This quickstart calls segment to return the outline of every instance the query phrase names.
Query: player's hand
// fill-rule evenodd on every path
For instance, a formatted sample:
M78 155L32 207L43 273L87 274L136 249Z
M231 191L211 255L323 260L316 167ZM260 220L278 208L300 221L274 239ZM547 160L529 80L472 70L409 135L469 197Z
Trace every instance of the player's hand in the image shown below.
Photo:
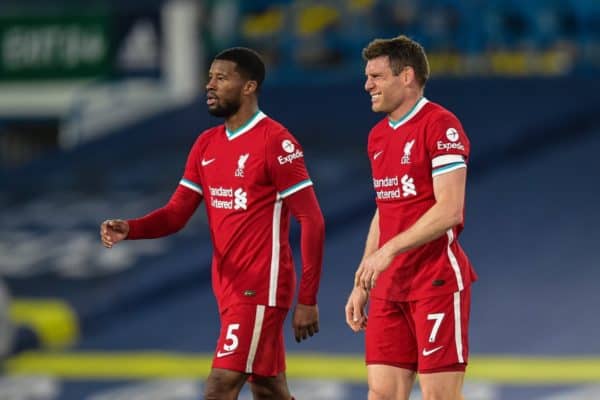
M129 232L129 227L128 222L120 219L111 219L104 221L101 225L100 230L100 234L102 242L105 247L110 248L115 244L120 241L125 239Z
M294 311L292 323L296 341L299 342L306 339L310 336L311 337L319 331L319 314L317 305L309 305L297 304Z
M350 328L355 332L366 329L367 320L367 316L365 309L368 299L368 292L360 287L354 287L350 295L347 303L345 307L346 321Z
M355 287L360 287L369 292L375 285L377 279L382 272L385 271L392 261L395 256L384 245L382 247L365 258L364 258L356 272L355 277Z

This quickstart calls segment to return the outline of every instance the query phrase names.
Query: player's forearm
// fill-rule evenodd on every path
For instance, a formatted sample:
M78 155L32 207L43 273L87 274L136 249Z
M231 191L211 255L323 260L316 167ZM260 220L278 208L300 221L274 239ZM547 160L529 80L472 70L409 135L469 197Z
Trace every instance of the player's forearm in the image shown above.
M286 199L286 204L300 224L301 232L301 245L302 273L299 290L298 299L298 303L306 305L313 305L317 303L317 294L321 276L325 231L325 222L317 200L313 188L309 187L293 195Z
M129 228L129 233L127 239L131 240L140 239L148 239L166 236L177 232L183 228L191 217L201 200L200 195L184 187L179 186L169 201L165 206L150 213L140 218L128 220Z
M317 296L322 270L323 253L325 233L325 225L321 214L321 218L307 219L301 222L301 249L303 266L302 267L302 275L299 289L298 300L299 304L312 305L317 304Z
M371 254L377 251L379 243L379 213L377 208L372 219L366 240L365 247L362 259L364 259Z
M177 232L183 228L186 222L181 218L174 216L172 211L165 207L156 210L140 218L128 220L130 231L127 238L128 240L145 239L149 239L163 237Z
M420 218L409 228L405 231L395 236L382 246L384 250L395 256L434 240L445 234L448 230L462 222L462 208L455 205L448 205L441 203L436 203Z

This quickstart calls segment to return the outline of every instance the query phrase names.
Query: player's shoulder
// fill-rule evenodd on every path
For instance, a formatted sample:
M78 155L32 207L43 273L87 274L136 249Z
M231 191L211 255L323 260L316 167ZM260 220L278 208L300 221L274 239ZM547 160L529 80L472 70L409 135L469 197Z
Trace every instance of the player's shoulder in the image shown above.
M457 134L461 136L464 141L468 142L468 138L461 122L455 114L446 108L434 102L429 102L423 110L424 112L424 128L422 131L425 136L430 137L437 138L445 136L452 141L455 141L450 138Z
M206 148L212 140L216 137L218 133L224 131L224 125L223 124L215 126L206 129L198 134L193 143L190 151L190 155L195 154L197 155L203 153Z
M216 137L220 133L224 132L224 124L220 124L215 126L210 127L200 132L197 136L195 143L196 146L204 146Z
M389 118L386 116L378 121L371 129L369 133L369 135L373 135L383 131L383 130L387 129L388 125Z
M197 140L201 140L203 141L210 140L214 137L225 130L225 126L224 124L220 124L218 125L207 128L198 134Z
M270 148L274 146L279 147L280 145L284 147L288 140L299 145L299 142L293 134L281 123L267 116L261 123L263 124L265 141L265 145Z
M291 134L287 128L283 124L276 120L268 116L266 116L261 122L264 132L267 137L276 137L282 135Z
M457 116L452 112L440 104L430 101L429 100L422 110L424 118L428 123L433 123L441 121L455 121L460 122Z

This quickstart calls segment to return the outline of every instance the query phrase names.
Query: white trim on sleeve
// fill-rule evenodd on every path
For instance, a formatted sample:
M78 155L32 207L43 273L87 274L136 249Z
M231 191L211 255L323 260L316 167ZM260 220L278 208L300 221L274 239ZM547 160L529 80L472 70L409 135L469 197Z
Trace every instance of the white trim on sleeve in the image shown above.
M433 170L432 173L432 177L435 177L455 170L463 168L466 168L466 164L463 162L458 162L450 164L438 168Z
M435 157L432 160L432 168L438 168L438 167L453 163L459 162L463 162L464 164L464 158L462 155L454 154L450 154L446 155L443 155Z
M203 192L201 186L187 179L183 178L182 178L179 183L179 184L200 194L203 195Z
M278 199L282 199L287 197L305 188L313 185L312 181L309 179L302 181L286 189L279 193L278 194Z

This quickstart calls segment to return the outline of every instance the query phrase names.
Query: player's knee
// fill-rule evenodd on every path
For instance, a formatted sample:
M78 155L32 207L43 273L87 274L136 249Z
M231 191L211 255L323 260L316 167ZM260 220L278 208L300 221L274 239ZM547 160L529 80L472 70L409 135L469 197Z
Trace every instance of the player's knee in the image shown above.
M369 388L368 396L368 400L395 400L396 398L395 394L388 391L383 390L380 388L374 387L376 388Z
M422 400L457 400L461 399L460 393L459 395L447 390L447 388L436 387L432 387L422 388Z
M204 400L218 400L228 398L230 398L230 393L231 389L219 385L215 382L211 383L207 382L204 389Z
M213 370L206 381L204 389L204 400L227 400L236 398L243 383L234 373L229 376L225 374L217 373Z
M265 399L278 398L272 389L262 386L256 385L252 385L251 388L254 400L261 400Z
M229 398L229 391L224 388L217 385L212 385L207 383L205 386L204 395L204 400L218 400L222 399Z
M254 375L250 381L250 386L254 400L288 400L293 399L290 393L285 375L286 374L282 372L274 377L267 377Z
M251 389L253 396L253 400L289 400L292 398L286 386L274 385L276 386L266 385L262 385L254 383L251 385Z
M401 380L392 379L378 379L379 377L374 379L370 374L368 383L369 389L368 396L368 400L408 400L412 384Z
M211 385L206 385L204 393L204 400L230 400L236 399L239 391L236 387L227 387Z

